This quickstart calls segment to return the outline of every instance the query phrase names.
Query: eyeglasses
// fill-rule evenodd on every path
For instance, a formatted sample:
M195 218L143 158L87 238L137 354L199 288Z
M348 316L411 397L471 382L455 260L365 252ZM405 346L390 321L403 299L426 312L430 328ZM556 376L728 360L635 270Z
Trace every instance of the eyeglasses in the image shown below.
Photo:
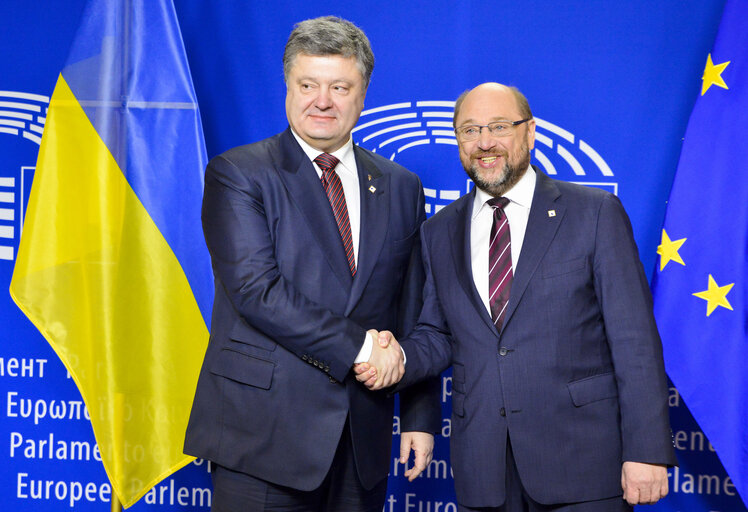
M456 128L455 131L461 141L473 141L479 139L483 128L487 128L491 137L503 137L511 135L513 132L513 128L530 120L533 118L528 118L517 121L499 121L487 124L488 125L469 125Z

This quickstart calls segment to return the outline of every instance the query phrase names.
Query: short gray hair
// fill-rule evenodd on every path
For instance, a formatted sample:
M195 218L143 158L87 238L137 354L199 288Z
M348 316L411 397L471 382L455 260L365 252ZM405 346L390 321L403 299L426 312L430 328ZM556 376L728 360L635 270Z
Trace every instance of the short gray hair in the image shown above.
M529 119L534 118L527 99L521 91L516 86L506 86L512 93L516 101L522 119ZM455 103L453 119L453 128L456 128L456 120L458 116L460 108L466 97L473 89L469 89L460 94Z
M295 25L286 44L283 58L284 76L286 83L295 58L299 53L316 56L339 55L345 58L354 56L366 88L369 84L374 66L374 58L369 41L364 32L351 22L335 16L325 16L300 22Z

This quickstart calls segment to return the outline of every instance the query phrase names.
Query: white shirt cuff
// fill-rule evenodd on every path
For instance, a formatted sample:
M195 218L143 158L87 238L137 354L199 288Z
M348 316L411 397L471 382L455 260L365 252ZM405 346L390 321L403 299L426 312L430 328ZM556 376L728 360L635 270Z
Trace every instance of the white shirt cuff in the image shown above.
M367 333L363 344L355 360L354 359L354 364L366 362L371 358L373 347L373 336L371 336ZM407 364L407 358L404 351L400 345L400 349L403 355L403 364Z
M366 362L370 359L373 347L373 337L366 333L365 338L363 345L354 361L354 365L355 364Z

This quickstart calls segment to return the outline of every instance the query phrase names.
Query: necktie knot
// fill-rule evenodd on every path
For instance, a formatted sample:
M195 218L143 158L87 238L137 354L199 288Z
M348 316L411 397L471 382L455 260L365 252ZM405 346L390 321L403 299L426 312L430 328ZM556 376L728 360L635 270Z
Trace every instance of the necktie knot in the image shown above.
M509 204L510 200L508 198L501 196L503 197L495 197L488 200L487 204L493 208L500 208L502 211Z
M331 171L336 167L339 162L338 158L330 154L326 153L322 153L315 158L314 161L323 172L323 173L327 173Z

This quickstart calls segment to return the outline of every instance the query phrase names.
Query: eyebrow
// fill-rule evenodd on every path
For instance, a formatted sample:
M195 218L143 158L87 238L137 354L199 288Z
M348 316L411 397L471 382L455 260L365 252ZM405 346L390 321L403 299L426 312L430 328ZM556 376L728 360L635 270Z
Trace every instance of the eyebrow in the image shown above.
M311 81L316 83L320 83L322 82L319 78L310 76L301 76L296 78L298 82L305 81ZM339 83L351 85L355 83L351 81L343 78L336 78L328 82L331 84L341 84Z
M503 121L508 122L512 122L508 117L502 116L495 116L488 121L489 124L495 122ZM479 123L473 119L468 119L459 125L460 126L480 125L479 124Z

